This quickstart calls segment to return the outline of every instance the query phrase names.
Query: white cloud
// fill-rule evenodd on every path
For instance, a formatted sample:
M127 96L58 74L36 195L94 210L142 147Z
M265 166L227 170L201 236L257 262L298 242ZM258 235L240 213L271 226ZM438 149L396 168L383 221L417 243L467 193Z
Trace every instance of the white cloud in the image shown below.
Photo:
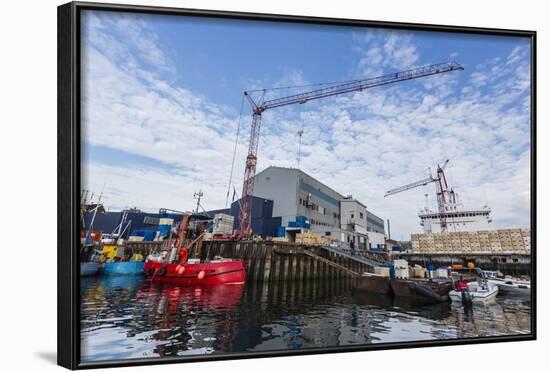
M525 64L526 48L520 48L501 58L489 60L469 70L426 79L415 85L395 85L266 112L263 116L258 166L258 171L270 165L295 166L298 147L297 129L304 128L301 168L343 194L352 194L367 204L373 212L390 219L395 238L408 238L408 234L419 230L417 212L424 204L424 193L435 194L433 185L383 199L385 190L425 177L429 166L451 159L448 169L449 181L468 204L479 206L487 203L494 208L495 227L524 226L529 225L529 66ZM123 27L146 38L149 52L139 49L134 56L130 47L104 32L103 20L95 19L94 40L85 49L83 65L85 74L83 118L86 140L93 144L106 146L163 161L169 168L139 167L132 169L121 164L107 165L91 162L85 169L86 181L91 188L98 189L106 182L106 203L114 208L135 206L150 210L166 207L191 210L193 204L192 193L201 187L205 192L205 206L214 209L224 206L238 117L233 111L158 76L146 65L159 63L167 72L175 68L158 45L159 40L143 23L128 19ZM372 76L389 68L401 69L415 64L420 57L412 35L405 32L354 33L358 61L354 73L358 76ZM244 114L236 161L234 183L239 194L246 153L250 115ZM270 81L278 86L310 84L301 70L287 69ZM458 78L452 74L466 74L468 81L464 87L458 86ZM270 82L265 79L256 81L257 87L263 87Z
M384 72L388 72L388 68L399 70L411 68L419 60L419 55L411 34L404 31L391 31L376 29L365 31L357 31L353 33L353 38L356 43L353 49L359 56L359 61L353 75L360 77L372 77L380 75Z

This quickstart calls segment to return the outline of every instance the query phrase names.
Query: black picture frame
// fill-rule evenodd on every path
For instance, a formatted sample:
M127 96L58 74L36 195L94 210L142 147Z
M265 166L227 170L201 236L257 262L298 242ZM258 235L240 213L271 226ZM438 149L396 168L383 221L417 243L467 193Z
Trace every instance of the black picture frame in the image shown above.
M347 19L343 19L220 11L80 2L71 2L58 7L58 196L58 313L57 356L59 365L71 369L131 366L266 357L393 349L451 345L464 345L497 342L536 340L536 287L537 278L536 271L537 232L536 227L536 45L536 31L468 27ZM443 32L469 34L516 36L529 38L531 45L531 207L531 265L532 281L531 294L532 302L531 333L522 335L468 338L464 339L432 341L397 342L352 346L329 347L320 349L249 352L236 352L220 354L150 359L137 359L81 363L80 358L79 299L78 249L79 239L78 214L80 182L80 22L80 15L83 10L95 10L220 18L325 25L340 25Z

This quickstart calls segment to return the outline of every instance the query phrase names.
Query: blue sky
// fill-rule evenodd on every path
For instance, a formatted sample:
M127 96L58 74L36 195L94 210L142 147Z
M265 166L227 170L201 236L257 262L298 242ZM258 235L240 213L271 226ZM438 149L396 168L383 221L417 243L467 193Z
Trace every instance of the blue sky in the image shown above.
M450 157L448 178L467 206L490 205L496 227L526 227L529 223L529 117L530 113L529 40L520 38L292 24L100 12L84 12L82 54L83 69L84 185L97 191L105 185L105 203L113 209L135 206L149 211L164 207L191 209L193 192L201 188L205 191L204 206L212 209L224 206L243 89L304 85L369 77L453 59L465 67L465 71L446 74L266 112L262 124L258 170L270 165L296 166L297 130L304 128L301 168L343 194L352 194L364 202L374 213L391 220L396 237L407 238L409 233L419 231L417 212L425 203L424 193L435 194L433 185L384 199L384 190L425 177L428 169ZM240 193L250 122L249 107L245 104L232 183ZM297 89L270 90L269 97L297 93Z

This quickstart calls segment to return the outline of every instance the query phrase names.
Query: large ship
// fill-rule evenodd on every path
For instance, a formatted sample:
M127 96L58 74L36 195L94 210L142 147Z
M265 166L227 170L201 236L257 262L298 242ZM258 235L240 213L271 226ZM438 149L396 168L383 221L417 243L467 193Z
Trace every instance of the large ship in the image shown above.
M439 233L444 231L451 232L461 232L489 230L492 220L490 215L491 210L487 205L478 209L464 209L457 207L450 210L446 210L442 213L431 210L427 207L421 210L418 215L420 219L420 224L423 228L424 233ZM445 222L446 230L442 230L442 217Z
M492 220L490 215L491 210L486 204L483 208L467 209L459 202L457 193L448 185L444 170L449 162L447 159L442 165L437 165L435 177L430 173L428 177L424 179L387 191L385 196L389 196L418 187L426 185L433 182L436 186L437 210L430 210L427 202L425 207L419 212L420 223L425 233L458 232L489 230Z

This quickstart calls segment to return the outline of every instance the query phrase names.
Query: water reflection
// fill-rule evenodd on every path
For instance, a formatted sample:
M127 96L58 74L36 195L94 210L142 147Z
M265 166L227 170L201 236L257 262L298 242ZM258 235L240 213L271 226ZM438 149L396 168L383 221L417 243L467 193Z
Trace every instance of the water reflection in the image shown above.
M82 357L84 361L169 356L253 350L280 350L387 342L456 338L525 333L530 333L530 302L526 299L499 298L496 304L485 307L475 307L468 312L458 305L447 303L431 305L415 303L402 299L370 294L352 293L349 281L305 281L296 283L282 282L263 285L238 285L203 287L194 287L152 283L140 277L84 278L81 283L81 327Z

